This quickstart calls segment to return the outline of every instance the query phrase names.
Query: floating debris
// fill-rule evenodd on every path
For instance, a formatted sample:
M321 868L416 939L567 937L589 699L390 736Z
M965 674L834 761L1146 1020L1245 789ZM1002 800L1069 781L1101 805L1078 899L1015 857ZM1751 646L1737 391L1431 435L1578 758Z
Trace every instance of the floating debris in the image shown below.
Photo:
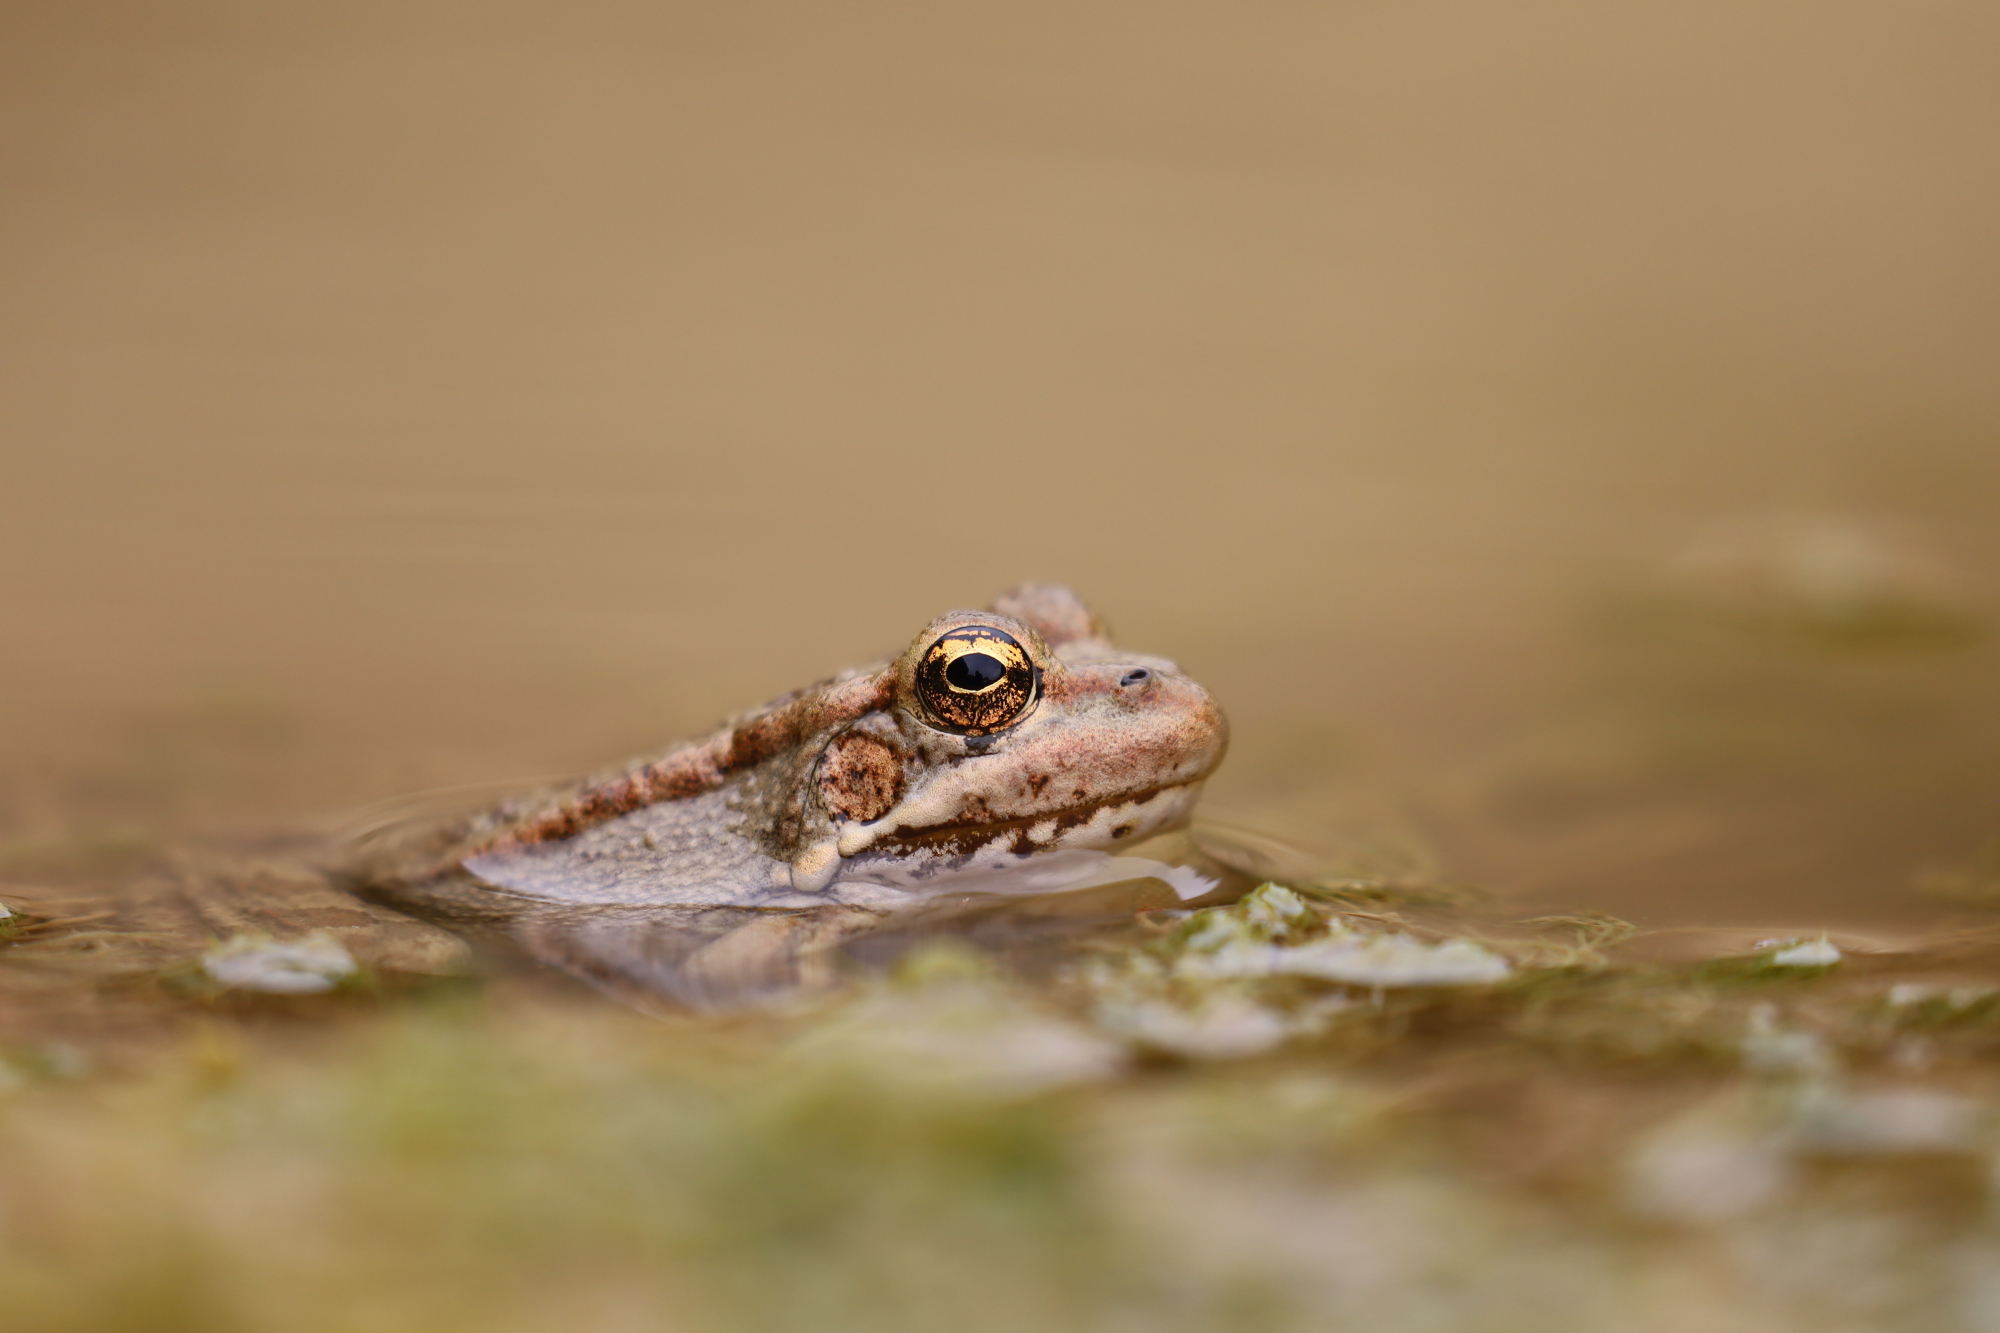
M1826 1042L1816 1033L1787 1028L1780 1024L1777 1006L1761 1002L1751 1008L1740 1048L1744 1066L1755 1072L1771 1074L1824 1074L1832 1069L1834 1060Z
M1958 1013L1970 1010L1993 998L1998 992L1989 987L1971 986L1944 987L1930 984L1905 982L1892 985L1885 996L1886 1005L1893 1010L1935 1006L1947 1013Z
M1245 1058L1273 1050L1290 1040L1325 1032L1329 1020L1350 1003L1343 995L1324 996L1319 1002L1286 1010L1263 1004L1236 992L1213 992L1193 1006L1177 1005L1164 998L1111 998L1100 1004L1092 1015L1098 1026L1141 1047L1193 1060L1220 1060Z
M1839 963L1843 956L1840 950L1823 936L1817 940L1792 943L1772 954L1768 961L1771 965L1781 967L1826 967Z
M1928 1088L1894 1088L1850 1092L1829 1084L1814 1086L1795 1103L1787 1132L1793 1150L1807 1154L1858 1157L1980 1153L1988 1147L1991 1117L1976 1100L1959 1094Z
M1994 1143L1992 1114L1975 1098L1939 1089L1916 1087L1853 1089L1823 1069L1775 1093L1736 1088L1718 1094L1642 1136L1625 1164L1626 1204L1640 1214L1688 1224L1713 1224L1733 1220L1773 1204L1806 1183L1799 1167L1828 1159L1958 1158L1975 1167L1991 1153Z
M1471 940L1454 939L1432 944L1405 935L1344 932L1294 946L1233 946L1209 955L1191 955L1181 961L1177 970L1183 975L1212 977L1299 976L1374 988L1391 988L1490 984L1505 979L1512 970L1507 960Z
M1308 930L1318 925L1319 919L1308 904L1295 892L1275 883L1267 883L1241 901L1239 916L1245 928L1272 940Z
M1324 922L1303 898L1282 886L1267 883L1230 908L1209 909L1191 918L1173 969L1180 978L1201 979L1296 976L1376 988L1488 984L1504 979L1512 971L1508 961L1475 941L1459 938L1431 944L1404 933L1364 931L1339 918Z
M1320 915L1294 891L1274 883L1266 883L1230 906L1205 909L1187 916L1182 930L1169 941L1190 954L1215 953L1243 945L1255 945L1304 935L1320 928Z
M992 1096L1028 1095L1052 1088L1103 1081L1123 1074L1128 1058L1126 1047L1039 1003L994 972L984 961L949 946L934 946L905 961L896 980L855 997L794 1047L795 1055L809 1063L868 1072L890 1080L923 1087Z
M1740 1113L1731 1115L1707 1106L1657 1130L1642 1140L1625 1165L1625 1203L1639 1215L1686 1224L1714 1224L1747 1215L1778 1199L1793 1186L1794 1165L1771 1134Z
M310 994L327 992L358 971L357 964L343 946L322 931L297 940L280 942L260 935L239 934L210 948L202 958L202 970L219 985L230 988L285 994Z
M1101 1005L1094 1016L1103 1028L1144 1047L1191 1059L1228 1059L1252 1056L1277 1048L1293 1035L1293 1028L1284 1014L1239 995L1215 995L1196 1008L1185 1008L1160 999Z
M1320 1035L1355 1002L1348 992L1316 993L1307 988L1263 984L1275 979L1303 979L1371 990L1489 984L1510 975L1510 962L1477 942L1461 938L1429 942L1409 934L1364 928L1280 885L1268 882L1232 905L1190 913L1149 949L1099 961L1083 973L1096 998L1091 1017L1099 1028L1140 1047L1191 1059L1236 1059L1268 1052L1293 1039Z

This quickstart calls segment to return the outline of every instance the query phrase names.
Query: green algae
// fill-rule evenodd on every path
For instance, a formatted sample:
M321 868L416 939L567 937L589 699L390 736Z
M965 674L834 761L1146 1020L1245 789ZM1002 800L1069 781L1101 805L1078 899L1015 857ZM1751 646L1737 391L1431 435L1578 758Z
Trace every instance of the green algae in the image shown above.
M14 1328L530 1329L557 1323L670 1328L1311 1328L1364 1318L1392 1329L1620 1328L1740 1301L1780 1328L1951 1327L1950 1303L1983 1299L1972 1272L1994 1243L1979 1180L1992 1151L1980 1091L1936 1089L1899 1102L1851 1075L1723 1069L1725 1037L1705 1064L1662 1047L1637 1084L1579 1041L1539 1035L1556 1064L1512 1050L1527 1003L1636 1014L1670 986L1578 971L1485 998L1513 1010L1478 1038L1458 998L1426 993L1354 1008L1357 1023L1397 1034L1392 1046L1324 1034L1244 1062L1132 1068L1035 1090L1003 1081L939 1079L833 1034L846 1024L889 1036L956 1008L968 1044L991 1048L992 1024L1060 1013L977 960L944 951L808 1012L664 1023L511 988L410 999L359 1024L280 1035L222 1014L116 1076L38 1082L0 1097L0 1155L12 1208L0 1228L0 1283ZM1881 1290L1829 1325L1813 1285L1866 1277ZM1741 1248L1788 1244L1815 1234L1816 1255L1744 1268ZM1653 1020L1680 1033L1727 1030L1707 1011ZM1528 1086L1571 1107L1566 1118L1524 1102ZM1795 1016L1772 1016L1767 1038L1792 1030ZM1855 1008L1881 1022L1882 997Z
M963 942L935 938L832 992L735 1015L647 1019L506 966L451 983L257 997L193 985L157 936L47 917L0 956L0 978L53 957L63 984L123 997L168 1023L145 1042L11 1040L0 1095L0 1294L11 1329L618 1329L1311 1329L1358 1324L1397 1330L1692 1328L1742 1310L1774 1329L1978 1329L1993 1309L1995 1104L2000 1012L1979 935L1895 955L1849 950L1831 966L1779 966L1784 944L1683 962L1659 961L1627 924L1608 917L1455 916L1401 902L1368 910L1271 884L1230 905L1162 918L1151 933L1109 932L1067 972L1027 975ZM1303 975L1219 975L1181 964L1243 947L1293 949L1356 936L1471 944L1510 963L1504 978L1472 985L1368 985Z

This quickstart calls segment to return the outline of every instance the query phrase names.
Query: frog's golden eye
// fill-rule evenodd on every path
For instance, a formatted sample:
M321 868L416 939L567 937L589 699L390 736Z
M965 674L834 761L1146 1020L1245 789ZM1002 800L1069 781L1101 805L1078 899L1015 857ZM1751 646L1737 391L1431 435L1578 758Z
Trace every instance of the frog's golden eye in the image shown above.
M1002 729L1024 716L1036 699L1039 680L1037 668L1026 650L1013 637L993 627L974 625L951 630L930 645L916 666L913 689L928 721L939 729L978 737Z

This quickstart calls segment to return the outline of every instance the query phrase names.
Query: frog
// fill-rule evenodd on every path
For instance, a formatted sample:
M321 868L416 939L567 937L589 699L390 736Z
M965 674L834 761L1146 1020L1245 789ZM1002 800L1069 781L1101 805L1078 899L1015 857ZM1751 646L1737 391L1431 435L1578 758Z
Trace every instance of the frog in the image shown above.
M951 611L930 621L898 655L840 672L728 721L709 733L582 780L532 793L440 793L388 802L331 837L264 838L242 848L208 847L124 888L114 903L10 900L35 931L72 918L114 927L147 967L197 979L266 945L304 947L377 980L446 977L519 962L559 971L645 1013L729 1010L832 986L942 936L1020 955L1032 967L1101 930L1144 929L1143 914L1239 896L1252 881L1208 840L1161 852L1158 837L1184 827L1229 744L1228 721L1212 697L1169 659L1116 647L1098 614L1066 586L1024 583L980 611Z
M1022 868L1103 857L1187 825L1203 787L1226 755L1229 724L1213 697L1169 659L1116 647L1097 612L1067 586L1029 582L1007 591L982 611L954 610L932 619L897 656L845 670L730 720L708 734L549 793L506 799L414 838L383 838L345 874L361 895L424 915L522 911L526 903L589 909L798 911L837 908L877 911L968 884L992 885Z

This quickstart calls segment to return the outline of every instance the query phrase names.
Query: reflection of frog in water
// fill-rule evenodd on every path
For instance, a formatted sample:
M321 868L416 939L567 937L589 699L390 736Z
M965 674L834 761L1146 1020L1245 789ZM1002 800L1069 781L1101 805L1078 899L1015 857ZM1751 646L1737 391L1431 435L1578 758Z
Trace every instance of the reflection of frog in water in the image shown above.
M691 949L743 953L745 932L793 951L832 928L837 935L940 891L992 891L1013 876L1028 889L1061 886L1045 869L1060 864L1071 882L1105 882L1104 854L1185 824L1201 786L1226 749L1226 721L1207 693L1168 661L1115 649L1094 614L1067 588L1029 584L1000 597L991 613L955 612L934 620L899 658L788 695L700 740L555 796L507 802L468 819L366 839L341 879L363 896L447 921L500 923L544 956L609 983L611 976L676 991Z

